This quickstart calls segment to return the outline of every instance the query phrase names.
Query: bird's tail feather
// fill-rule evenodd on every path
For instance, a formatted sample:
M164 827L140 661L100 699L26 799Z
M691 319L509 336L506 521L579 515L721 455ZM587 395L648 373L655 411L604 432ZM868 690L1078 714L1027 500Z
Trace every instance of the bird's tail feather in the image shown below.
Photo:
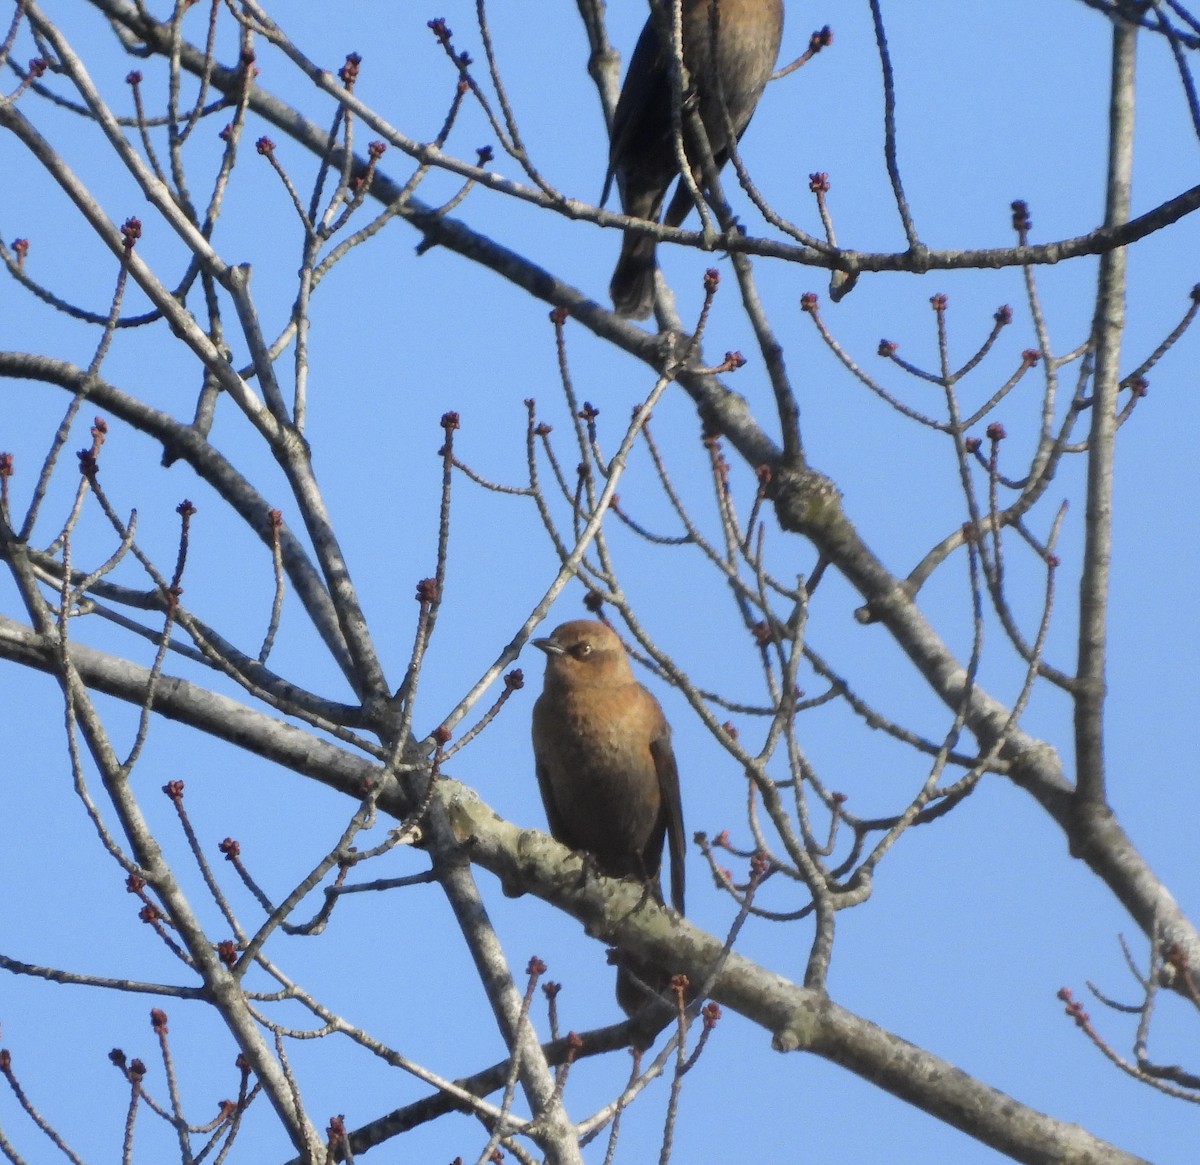
M650 315L655 302L656 240L646 235L627 233L623 237L621 252L610 285L610 293L616 314L624 318L645 319Z

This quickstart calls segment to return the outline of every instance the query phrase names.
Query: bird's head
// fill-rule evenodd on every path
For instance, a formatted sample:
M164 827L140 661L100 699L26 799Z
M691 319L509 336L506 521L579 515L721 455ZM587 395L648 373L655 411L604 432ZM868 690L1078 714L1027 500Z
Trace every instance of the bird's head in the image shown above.
M627 654L618 636L606 625L598 621L578 620L559 625L549 637L532 640L532 644L547 654L546 682L548 687L559 685L565 686L606 684L628 682L633 678Z

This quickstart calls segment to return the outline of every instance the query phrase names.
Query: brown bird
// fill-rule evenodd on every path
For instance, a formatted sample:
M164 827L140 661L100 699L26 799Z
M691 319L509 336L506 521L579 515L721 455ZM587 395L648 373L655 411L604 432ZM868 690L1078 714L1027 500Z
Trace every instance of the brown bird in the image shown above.
M559 625L549 637L531 641L548 655L543 692L534 705L532 731L537 776L551 834L563 844L591 855L601 873L614 877L633 877L644 882L658 901L663 901L660 874L665 838L670 852L672 903L681 914L684 909L684 830L678 773L670 741L670 730L657 699L635 679L625 649L613 630L601 622L578 620ZM627 1014L635 1014L648 1000L625 967L618 970L617 999ZM651 979L656 990L667 983Z
M682 46L684 63L699 99L699 111L718 170L728 161L730 147L721 105L722 96L737 140L741 138L762 95L777 58L783 27L783 0L711 0L717 14L714 69L714 34L709 0L682 0ZM615 177L625 214L657 222L667 190L679 174L671 123L671 45L662 43L652 17L643 28L633 53L613 119L609 166L601 204L606 200ZM617 315L637 319L648 317L655 298L656 241L648 235L626 232L609 290ZM692 209L693 199L681 180L665 213L664 224L678 227ZM699 162L692 160L693 175L699 189L705 189Z

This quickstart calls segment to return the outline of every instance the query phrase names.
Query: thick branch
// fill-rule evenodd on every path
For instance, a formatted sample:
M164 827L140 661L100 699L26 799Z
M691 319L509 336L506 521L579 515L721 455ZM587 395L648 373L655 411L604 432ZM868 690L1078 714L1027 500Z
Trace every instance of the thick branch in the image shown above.
M1111 568L1113 483L1117 408L1121 380L1120 359L1125 320L1125 250L1118 248L1102 256L1093 337L1095 355L1088 461L1084 551L1080 590L1078 670L1076 680L1075 733L1078 798L1097 804L1105 803L1104 712L1106 681L1108 601ZM1131 202L1134 120L1134 92L1137 26L1118 20L1114 22L1109 120L1110 132L1105 226L1116 227L1128 220Z
M525 888L576 917L592 935L666 969L683 971L699 983L724 959L712 997L768 1030L778 1050L807 1050L842 1065L1015 1159L1041 1165L1073 1159L1104 1165L1137 1165L1138 1160L1078 1128L1025 1107L941 1060L841 1008L820 993L799 986L735 953L724 958L722 941L644 899L639 886L595 877L580 879L580 859L544 834L505 822L469 788L444 777L438 782L437 803L469 856L511 886ZM358 799L367 780L378 778L379 767L272 718L190 684L164 677L156 690L155 710L317 780ZM135 703L145 696L145 670L88 648L72 647L72 660L87 685ZM0 616L0 656L49 672L54 668L53 652L30 630ZM407 807L394 783L381 794L379 808L401 819Z
M824 995L791 982L735 953L728 955L711 991L713 998L770 1031L776 1051L808 1051L836 1063L1014 1159L1034 1165L1060 1165L1065 1161L1087 1161L1093 1165L1138 1165L1142 1160L1090 1135L1078 1125L1051 1118L986 1085L938 1057L845 1010ZM564 858L564 849L543 834L523 830L500 819L470 790L458 785L447 789L450 816L464 841L470 840L472 858L496 873L505 883L522 885L580 920L591 934L702 983L723 958L722 942L664 908L644 903L638 886L593 878L579 879L580 855Z
M71 363L46 356L18 352L0 351L0 377L23 378L57 385L73 393L87 392L88 399L100 408L160 442L172 459L183 459L213 488L268 549L276 533L270 519L271 501L263 497L232 464L197 431ZM330 597L300 542L285 525L278 533L284 566L289 578L322 639L348 680L352 677L353 669Z
M314 779L358 800L380 772L378 765L329 744L292 725L255 710L238 701L178 678L163 674L155 686L152 708L159 714ZM71 659L85 686L139 707L144 703L149 677L148 670L134 663L81 644L71 644ZM0 614L0 657L52 675L58 671L54 648L30 628ZM403 807L393 802L389 808L403 816Z
M1048 744L1009 724L1010 710L976 683L967 686L967 671L926 620L902 581L889 573L862 540L844 512L835 486L817 472L779 470L773 483L777 515L784 528L805 535L863 596L874 619L885 626L936 694L952 709L965 708L967 724L985 752L1003 737L1002 757L1009 762L1011 779L1034 796L1067 836L1072 854L1083 859L1116 895L1149 939L1159 926L1169 942L1180 944L1191 960L1200 959L1200 935L1169 891L1155 875L1106 806L1098 805L1085 812L1075 805L1074 790L1064 776L1061 759Z
M852 272L885 271L924 272L976 268L992 269L1056 263L1081 256L1102 254L1115 247L1127 245L1173 223L1200 208L1200 186L1195 186L1124 225L1098 228L1083 235L1034 246L964 250L944 249L882 253L841 250L831 254L777 240L732 237L721 239L723 249L785 260L803 265ZM587 202L554 197L443 153L438 147L405 140L375 112L344 91L329 71L313 68L309 78L332 97L343 103L374 131L422 164L440 167L490 189L576 219L591 221L601 226L641 231L660 239L708 252L713 241L702 232L678 230L598 209ZM341 151L329 151L328 135L291 106L253 86L248 103L255 112L321 157L329 155L334 165L341 166ZM166 56L171 50L169 25L142 18L129 0L89 0L95 6L145 42L151 51ZM232 97L238 93L243 83L238 71L211 66L211 87ZM433 208L412 197L398 214L421 229L438 217ZM402 187L377 171L370 195L383 203L392 203ZM204 53L185 43L180 54L181 66L199 76L205 73ZM558 283L544 273L539 297L557 305L567 300L546 294L547 285ZM430 233L435 242L446 243L435 230ZM528 272L540 271L526 262Z

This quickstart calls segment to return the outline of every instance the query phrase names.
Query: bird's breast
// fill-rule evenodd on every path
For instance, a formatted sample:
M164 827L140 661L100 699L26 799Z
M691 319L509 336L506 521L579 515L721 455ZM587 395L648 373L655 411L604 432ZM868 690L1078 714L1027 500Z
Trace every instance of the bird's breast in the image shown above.
M539 765L550 785L557 810L579 847L603 854L619 836L623 848L638 850L648 841L660 818L661 798L658 776L650 746L652 726L647 722L640 695L629 692L626 697L588 693L541 697L535 710Z

